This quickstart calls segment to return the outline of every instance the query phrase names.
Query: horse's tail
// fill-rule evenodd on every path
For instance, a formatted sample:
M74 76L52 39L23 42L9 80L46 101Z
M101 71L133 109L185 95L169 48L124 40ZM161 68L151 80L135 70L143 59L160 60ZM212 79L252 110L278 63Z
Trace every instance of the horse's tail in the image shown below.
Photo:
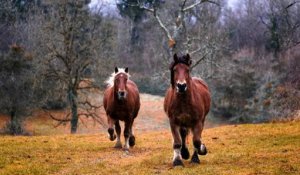
M180 130L180 135L182 140L181 155L183 159L188 159L190 155L186 145L186 141L189 131L187 128L183 127L181 127Z

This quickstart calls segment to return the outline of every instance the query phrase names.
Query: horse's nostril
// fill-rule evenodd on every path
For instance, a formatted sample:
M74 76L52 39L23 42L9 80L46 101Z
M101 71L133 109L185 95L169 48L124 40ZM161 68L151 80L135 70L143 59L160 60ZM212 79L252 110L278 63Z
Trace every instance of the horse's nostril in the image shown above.
M121 95L119 96L124 96L125 94L126 93L122 91L118 93Z
M187 85L185 83L183 84L178 83L177 86L179 91L181 92L186 91L187 87Z

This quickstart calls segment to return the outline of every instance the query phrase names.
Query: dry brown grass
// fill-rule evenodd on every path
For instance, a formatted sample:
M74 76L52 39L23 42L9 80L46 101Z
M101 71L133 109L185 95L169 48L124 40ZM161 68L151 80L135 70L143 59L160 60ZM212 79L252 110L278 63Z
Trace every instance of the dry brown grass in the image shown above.
M137 145L127 154L122 150L112 148L114 144L107 139L106 133L96 134L44 136L20 137L0 136L0 174L300 174L300 122L288 122L286 123L261 124L257 125L235 125L206 129L203 134L203 138L209 150L208 156L201 157L201 165L193 165L185 161L185 168L172 168L171 164L172 152L171 135L168 130L162 131L136 131ZM189 144L190 149L193 146Z

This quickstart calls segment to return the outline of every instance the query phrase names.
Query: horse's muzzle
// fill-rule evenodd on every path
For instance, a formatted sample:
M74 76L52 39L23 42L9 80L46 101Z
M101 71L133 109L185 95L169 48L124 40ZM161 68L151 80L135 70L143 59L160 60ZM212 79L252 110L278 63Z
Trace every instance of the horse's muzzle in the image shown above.
M176 87L177 91L177 92L182 93L186 91L187 89L187 84L185 83L177 83Z
M126 91L118 91L118 97L120 100L125 99L127 95Z

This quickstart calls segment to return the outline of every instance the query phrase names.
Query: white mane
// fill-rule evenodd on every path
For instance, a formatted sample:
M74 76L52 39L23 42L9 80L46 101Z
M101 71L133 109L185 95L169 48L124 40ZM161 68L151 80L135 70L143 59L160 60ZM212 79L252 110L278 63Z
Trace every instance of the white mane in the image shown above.
M129 73L126 73L124 68L118 68L118 72L117 73L113 72L111 75L105 82L106 83L108 87L110 87L114 86L114 81L115 77L121 73L123 73L127 75L129 79L130 76Z

